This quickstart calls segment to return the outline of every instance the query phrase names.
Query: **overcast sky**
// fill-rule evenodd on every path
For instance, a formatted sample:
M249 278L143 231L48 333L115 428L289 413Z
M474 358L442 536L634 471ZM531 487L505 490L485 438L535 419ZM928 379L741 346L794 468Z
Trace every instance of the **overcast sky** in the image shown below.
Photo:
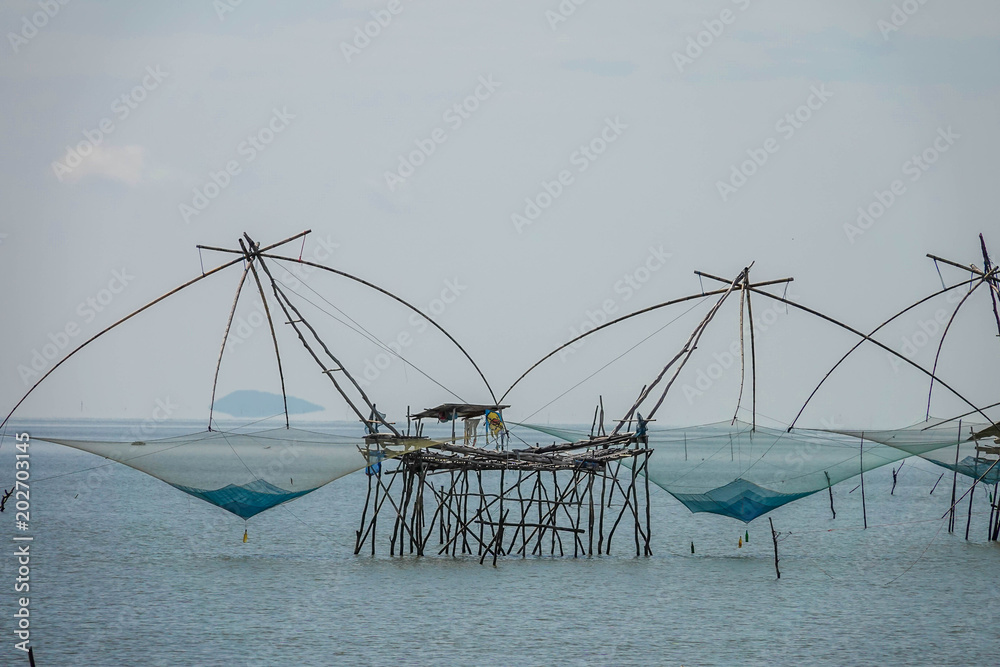
M994 2L683 0L644 2L364 0L283 3L242 0L152 3L24 0L3 2L1 222L0 405L7 411L60 354L162 293L228 258L194 245L234 246L243 231L266 244L312 228L311 236L284 249L373 281L432 313L478 360L498 397L528 365L590 323L701 290L695 269L731 278L753 261L753 279L793 278L791 298L866 330L942 284L928 251L982 267L979 231L1000 255L995 196L1000 137L1000 7ZM18 412L21 417L149 417L157 415L206 419L220 340L243 267L236 266L200 282L89 346L52 375ZM456 398L300 297L342 318L323 297L465 401L489 402L489 393L463 356L390 299L316 272L282 281L333 349L390 417ZM589 421L598 396L618 415L681 345L711 303L690 302L595 335L573 353L553 358L510 393L508 419ZM821 376L856 340L843 331L755 296L759 412L782 423L790 421ZM801 425L894 426L921 420L926 408L927 379L872 347L839 370L805 414ZM662 423L691 424L732 418L739 389L739 362L725 352L739 339L739 301L724 306L657 417ZM941 355L940 376L979 405L996 402L997 330L985 288L964 304ZM238 389L279 390L271 340L260 318L252 279L243 293L219 381L219 396ZM347 419L347 409L278 313L276 319L289 393L325 407L320 419ZM919 363L931 367L943 325L958 302L941 298L880 332L882 341ZM965 410L961 402L936 389L932 413L949 417ZM960 270L940 267L949 284L969 277ZM581 381L658 330L656 334L578 387Z

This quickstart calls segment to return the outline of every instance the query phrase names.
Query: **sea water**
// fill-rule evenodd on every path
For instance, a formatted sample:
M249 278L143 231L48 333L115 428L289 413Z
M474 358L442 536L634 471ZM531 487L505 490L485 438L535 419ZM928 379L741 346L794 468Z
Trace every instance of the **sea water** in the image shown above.
M361 471L246 522L137 471L73 449L34 440L30 446L31 521L30 638L38 665L608 665L995 664L1000 646L996 619L1000 546L987 540L988 492L976 488L969 541L964 538L968 506L961 502L954 535L941 518L951 504L951 472L929 493L944 470L917 459L907 459L891 496L892 474L888 466L864 475L868 529L864 530L858 478L834 486L835 520L825 490L744 525L727 517L690 513L665 492L652 486L652 557L636 557L631 532L617 533L611 557L501 557L496 568L474 556L389 557L383 531L376 556L352 554L368 482ZM12 498L0 519L1 665L27 665L27 655L15 649L18 565L12 537L17 536ZM14 478L14 432L89 439L132 440L134 423L30 423L9 428L0 448L0 483L10 487ZM157 438L200 430L197 424L158 427ZM777 579L768 516L775 521L781 579ZM959 477L959 496L972 481Z

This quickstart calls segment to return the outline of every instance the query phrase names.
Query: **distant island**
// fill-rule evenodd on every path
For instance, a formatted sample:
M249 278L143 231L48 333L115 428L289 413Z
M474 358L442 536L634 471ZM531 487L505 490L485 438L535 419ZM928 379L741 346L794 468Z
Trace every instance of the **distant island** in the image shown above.
M277 394L253 390L237 390L215 401L215 411L235 417L267 417L283 413L284 407L282 396ZM287 396L288 414L304 414L313 412L324 411L324 407L296 397Z

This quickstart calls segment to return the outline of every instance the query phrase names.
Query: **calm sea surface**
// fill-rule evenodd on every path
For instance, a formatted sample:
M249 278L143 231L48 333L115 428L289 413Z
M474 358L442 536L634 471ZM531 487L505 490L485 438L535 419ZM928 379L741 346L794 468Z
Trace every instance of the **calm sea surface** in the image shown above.
M854 479L834 487L837 519L831 519L827 493L817 494L769 514L780 532L781 579L776 581L767 516L749 525L749 543L737 548L746 526L726 517L691 514L665 492L653 487L653 557L635 558L630 534L618 542L612 557L501 559L497 567L479 565L477 557L390 558L382 541L378 557L352 555L366 484L363 473L352 474L298 500L259 515L248 522L250 541L242 544L244 521L144 474L80 451L37 441L31 445L31 637L38 665L729 665L872 664L997 665L1000 643L997 613L1000 600L1000 546L986 542L988 494L977 488L969 542L964 539L967 503L960 504L959 531L950 536L938 518L947 509L951 488L950 474L929 494L942 469L911 459L903 467L894 496L888 467L865 475L869 529L862 530L861 496ZM2 633L0 665L27 665L27 655L14 649L15 518L11 501L0 518ZM32 435L128 440L126 424L23 424ZM0 483L9 487L14 477L14 427L0 446ZM201 430L201 424L159 428L157 437ZM960 494L971 481L959 478Z

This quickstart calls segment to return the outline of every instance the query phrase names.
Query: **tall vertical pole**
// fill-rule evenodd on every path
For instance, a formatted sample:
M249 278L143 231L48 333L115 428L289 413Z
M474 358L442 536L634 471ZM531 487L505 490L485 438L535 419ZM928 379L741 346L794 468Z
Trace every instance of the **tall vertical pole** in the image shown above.
M828 487L830 502L830 506L833 517L831 518L836 519L836 513L834 507L834 501L832 491L832 486L830 478L828 472L824 471L828 483Z
M991 537L992 541L997 541L1000 536L1000 495L998 495L998 491L1000 491L1000 483L996 483L994 489L994 505L996 509L996 516L994 522L993 531Z
M863 456L864 434L862 431L860 450L861 485L861 492L863 512L864 528L867 529L866 501L865 496L864 477Z
M649 476L648 467L650 452L646 451L644 466L645 486L646 518L645 553L645 555L650 556L652 555L650 544L651 534L651 516Z
M965 539L968 540L971 522L973 504L973 500L976 483L973 484L969 492L969 497L967 521L967 525L965 533ZM975 479L979 480L978 467L978 457L976 457L977 464L974 469L975 473Z
M771 530L774 552L774 562L777 578L780 579L781 575L778 565L779 561L778 554L778 534L775 530L773 524L773 519L769 517L769 521Z
M957 483L957 469L959 458L959 451L961 442L962 422L960 418L958 428L958 436L956 445L955 464L953 471L953 485L951 497L951 504L948 533L954 532L955 518L955 510Z

